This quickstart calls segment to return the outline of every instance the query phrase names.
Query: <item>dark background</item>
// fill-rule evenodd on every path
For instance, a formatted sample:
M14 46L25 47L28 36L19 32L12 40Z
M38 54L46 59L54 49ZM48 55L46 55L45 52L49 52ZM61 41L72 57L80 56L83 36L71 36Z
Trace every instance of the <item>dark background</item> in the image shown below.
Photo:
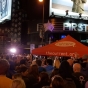
M43 2L39 2L38 0L20 0L21 4L21 9L22 9L26 12L27 12L29 20L38 19L42 19L42 14L43 16L42 12L43 14ZM44 0L44 11L45 15L44 13L45 19L49 17L49 0Z

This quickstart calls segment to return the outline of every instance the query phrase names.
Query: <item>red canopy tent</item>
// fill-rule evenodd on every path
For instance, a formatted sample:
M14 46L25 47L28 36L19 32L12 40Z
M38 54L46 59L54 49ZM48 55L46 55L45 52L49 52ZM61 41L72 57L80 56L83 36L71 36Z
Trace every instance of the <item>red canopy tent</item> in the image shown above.
M37 48L33 50L32 49L32 54L39 55L46 55L53 56L51 55L58 56L74 56L75 54L79 54L79 56L83 56L84 54L88 54L88 47L82 44L70 36L69 35L63 39L60 40L45 46L38 48Z

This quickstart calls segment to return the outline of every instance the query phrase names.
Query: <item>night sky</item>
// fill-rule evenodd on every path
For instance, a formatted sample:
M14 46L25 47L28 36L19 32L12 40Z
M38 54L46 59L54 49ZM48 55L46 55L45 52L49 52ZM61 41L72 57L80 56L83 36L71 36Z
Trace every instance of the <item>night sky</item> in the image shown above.
M29 22L34 22L36 20L41 20L43 17L43 3L38 1L39 0L20 0L21 4L22 11L23 9L25 13L26 12L27 13ZM23 25L23 27L21 31L22 37L21 37L23 44L26 44L27 40L26 42L27 36L27 31L28 33L27 28L25 28L27 24L26 22L22 23L26 25ZM44 0L45 4L44 2L44 11L45 15L44 13L44 19L48 19L49 17L49 0ZM33 30L35 28L32 28L32 32ZM34 25L35 25L35 24L34 23ZM23 30L24 29L26 30Z
M38 1L39 0L21 0L21 8L28 14L28 18L31 19L42 19L42 15L43 11L42 13L43 9L43 3ZM44 10L45 8L44 13L46 14L44 14L46 19L47 18L49 17L49 0L44 0Z

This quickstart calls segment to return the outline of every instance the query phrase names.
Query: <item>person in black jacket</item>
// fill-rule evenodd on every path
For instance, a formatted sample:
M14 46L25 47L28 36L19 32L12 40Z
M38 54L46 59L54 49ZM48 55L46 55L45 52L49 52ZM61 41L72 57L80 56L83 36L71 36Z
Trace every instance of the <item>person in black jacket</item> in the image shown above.
M81 72L81 65L79 63L75 63L73 66L73 68L74 74L73 74L79 82L80 84L80 88L85 88L85 84L87 79L86 80L87 77L82 73Z
M78 85L79 83L75 78L73 75L73 71L72 67L73 63L72 59L68 59L68 60L63 61L60 66L59 69L59 75L64 79L65 83L65 88L80 88Z
M25 66L21 66L20 68L20 72L23 80L24 80L26 87L27 88L29 88L29 78L27 77L28 73L28 68Z
M33 88L41 88L45 87L46 88L46 86L50 86L49 79L49 75L45 72L41 72L39 75L39 82L35 84Z

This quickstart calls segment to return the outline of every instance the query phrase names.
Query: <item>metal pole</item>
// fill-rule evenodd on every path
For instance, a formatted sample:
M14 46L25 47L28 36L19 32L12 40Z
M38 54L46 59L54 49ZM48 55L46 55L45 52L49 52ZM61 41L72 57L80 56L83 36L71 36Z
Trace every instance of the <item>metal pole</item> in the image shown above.
M43 16L42 21L43 25L42 34L42 43L43 45L44 33L44 0L43 1L43 14L42 12Z
M44 0L43 1L43 20L42 18L43 21L43 25L44 23Z

